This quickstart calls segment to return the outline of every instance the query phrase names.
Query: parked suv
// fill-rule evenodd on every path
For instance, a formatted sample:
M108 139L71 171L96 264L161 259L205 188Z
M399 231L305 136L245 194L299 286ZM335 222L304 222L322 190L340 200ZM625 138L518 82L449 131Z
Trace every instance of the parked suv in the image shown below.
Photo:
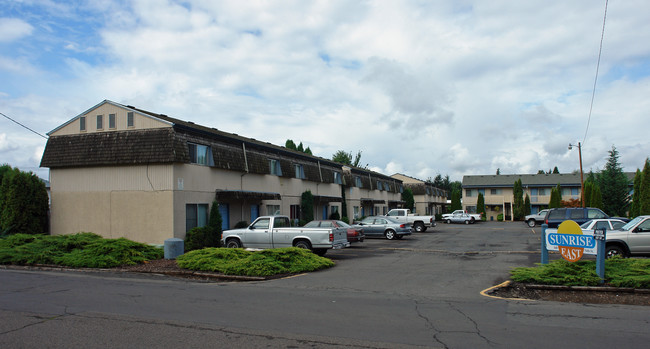
M544 221L548 226L550 228L557 228L564 220L572 220L576 222L580 225L591 219L610 218L610 217L598 208L553 208L548 211Z
M618 230L611 230L606 232L606 251L607 257L618 255L625 257L636 255L650 255L650 216L638 216Z
M530 227L535 227L536 224L540 224L544 223L546 215L549 209L545 209L538 212L538 213L525 216L525 220L526 224Z

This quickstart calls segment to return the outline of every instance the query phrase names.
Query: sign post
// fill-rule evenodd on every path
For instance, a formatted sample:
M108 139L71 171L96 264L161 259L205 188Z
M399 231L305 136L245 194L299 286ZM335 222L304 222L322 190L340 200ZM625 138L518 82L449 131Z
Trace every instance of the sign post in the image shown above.
M604 228L601 230L594 230L594 238L597 243L597 253L596 268L596 272L600 278L600 283L603 284L605 277L605 262L606 252L605 248L606 236L606 229Z
M541 264L543 265L548 264L549 256L548 249L546 243L546 231L548 227L548 225L544 223L543 225L542 223L541 244Z

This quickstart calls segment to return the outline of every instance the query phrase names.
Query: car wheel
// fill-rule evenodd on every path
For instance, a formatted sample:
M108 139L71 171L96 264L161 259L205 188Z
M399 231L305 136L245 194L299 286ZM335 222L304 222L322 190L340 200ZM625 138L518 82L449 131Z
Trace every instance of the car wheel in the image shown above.
M465 220L464 223L465 224L467 225L471 222L469 220Z
M396 235L395 231L391 230L387 230L386 232L385 230L385 235L386 239L391 240L392 240L396 239Z
M311 250L311 245L308 241L304 240L299 240L295 242L293 246L299 248Z
M473 217L470 219L470 223L473 224L475 223L475 219Z
M626 254L624 250L621 246L617 245L611 245L606 247L606 258L610 258L614 256L620 256L624 258L626 257Z
M448 218L446 221L447 224L450 224L451 222L450 218L449 220Z
M527 225L532 228L533 227L535 227L536 223L537 222L533 219L529 219L531 220L528 220Z
M235 238L231 238L226 241L225 247L228 248L241 248L242 246L241 241Z
M414 226L415 231L418 232L424 232L426 229L423 223L416 223Z

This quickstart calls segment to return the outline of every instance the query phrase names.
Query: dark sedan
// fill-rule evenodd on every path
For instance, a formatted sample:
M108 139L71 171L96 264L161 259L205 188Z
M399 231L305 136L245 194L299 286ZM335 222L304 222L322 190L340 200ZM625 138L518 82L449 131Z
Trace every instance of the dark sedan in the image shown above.
M362 227L354 227L342 221L338 220L315 220L306 224L305 227L328 227L343 228L347 229L347 238L349 243L358 242L363 242L365 238Z

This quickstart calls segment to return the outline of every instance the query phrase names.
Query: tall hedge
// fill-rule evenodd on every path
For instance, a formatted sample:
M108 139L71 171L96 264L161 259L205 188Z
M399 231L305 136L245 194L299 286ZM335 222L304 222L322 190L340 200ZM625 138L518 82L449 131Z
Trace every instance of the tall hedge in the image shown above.
M1 170L0 199L0 233L14 234L15 233L40 234L48 232L48 219L49 199L45 185L41 179L31 172L23 172L16 168L11 168L7 165L3 165Z
M306 223L314 220L314 199L313 195L310 190L306 190L308 191L303 192L301 196L301 221L304 221Z
M641 178L640 188L639 189L640 193L639 198L639 215L646 215L650 214L650 160L646 158L646 160Z

